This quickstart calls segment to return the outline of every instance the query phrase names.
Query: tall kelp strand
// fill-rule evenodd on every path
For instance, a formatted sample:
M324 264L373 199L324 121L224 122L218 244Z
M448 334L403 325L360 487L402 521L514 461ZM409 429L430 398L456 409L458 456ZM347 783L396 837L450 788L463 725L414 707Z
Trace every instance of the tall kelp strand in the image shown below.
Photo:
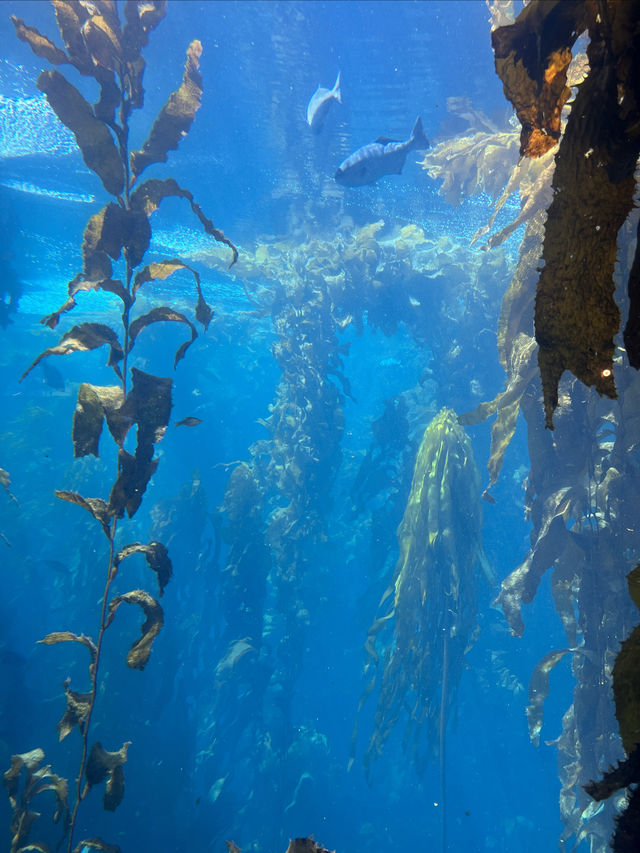
M425 431L416 459L411 490L398 534L400 553L392 581L381 599L380 614L368 631L366 675L371 676L359 707L379 685L374 727L364 759L367 769L383 749L400 716L407 716L403 745L420 773L441 748L447 718L462 671L465 653L473 643L477 632L476 607L476 578L478 567L488 568L482 551L481 528L480 476L474 460L471 443L453 411L445 408L434 418Z
M558 403L558 384L565 369L605 396L616 397L613 373L614 339L620 324L620 313L613 294L618 232L633 208L636 185L634 175L640 148L640 36L637 25L640 8L639 0L589 0L585 2L529 3L512 24L496 28L492 34L497 71L522 125L520 155L538 158L559 143L553 180L554 197L548 211L542 257L544 263L538 283L535 310L535 328L547 426L553 428L553 415ZM590 71L579 87L561 137L561 113L572 93L567 83L567 71L578 35L587 32L589 39L586 51ZM632 308L624 335L630 365L640 366L637 317L638 275L633 273L628 284Z
M475 425L495 413L489 464L490 488L496 481L520 414L527 423L530 469L526 482L525 509L532 526L531 547L521 564L504 579L498 599L514 636L523 635L525 607L534 601L548 572L552 599L566 635L564 648L551 648L532 671L527 712L531 742L541 742L544 703L550 692L550 671L561 661L570 661L575 684L571 703L562 717L562 732L551 744L557 748L560 784L561 849L587 841L592 851L608 851L612 817L626 802L616 790L638 780L636 744L628 736L628 698L639 690L632 643L623 645L622 665L615 663L613 698L610 673L621 641L638 619L625 593L624 578L638 553L637 497L640 484L637 465L639 377L635 370L634 331L638 275L637 222L630 217L638 146L637 27L638 3L613 0L580 3L531 1L515 20L505 18L506 5L490 4L494 19L493 40L497 71L523 125L519 149L524 156L503 178L505 185L488 225L477 232L474 241L489 233L502 204L519 187L520 213L487 239L488 248L498 245L520 224L526 225L515 273L504 296L498 329L498 355L507 375L505 390L461 418L462 424ZM465 193L485 191L497 197L495 147L501 146L506 164L515 142L506 134L479 134L442 143L425 157L425 168L444 181L442 191L453 204ZM616 831L614 851L637 850L638 802L636 797ZM616 699L622 742L630 757L600 783L587 784L621 756L622 746L616 737L612 698ZM630 297L624 349L613 347L625 284ZM588 30L587 53L581 53L575 37ZM637 837L626 846L625 834L633 822ZM611 795L610 804L593 803Z
M104 654L104 638L122 604L139 605L145 620L125 659L129 668L143 670L149 661L153 643L164 624L164 612L158 601L143 588L115 593L114 582L127 572L131 556L142 555L156 578L161 597L173 570L166 546L156 541L123 543L121 529L125 513L130 519L136 514L159 461L153 454L168 425L172 406L172 379L149 374L132 365L132 351L139 335L151 325L162 322L181 323L188 331L188 339L175 351L174 368L198 335L193 321L170 306L155 306L145 313L135 313L138 291L154 280L165 280L178 271L193 276L197 298L194 318L206 330L214 314L204 298L199 273L176 258L142 265L152 237L150 218L166 197L184 198L208 235L232 249L232 264L238 255L234 246L208 219L189 191L170 178L137 181L148 165L164 163L190 129L202 98L202 79L198 68L203 46L196 40L189 45L181 85L173 92L153 123L140 150L129 150L129 121L133 111L143 108L145 62L140 52L166 13L166 0L124 3L124 26L115 1L53 0L56 19L66 51L17 17L11 17L18 37L29 44L35 54L57 65L71 65L82 75L94 79L101 94L93 106L58 70L43 71L37 82L60 121L72 131L88 168L94 172L113 199L89 219L85 229L82 250L83 267L69 283L66 303L41 321L53 330L83 291L100 290L112 295L121 311L121 325L117 330L102 322L82 322L63 334L59 342L41 353L23 375L22 380L45 358L108 347L108 366L113 369L118 383L107 387L81 382L71 430L75 457L97 456L104 420L117 448L113 483L105 485L105 497L87 497L70 490L56 490L56 496L85 510L97 522L96 535L105 534L104 586L98 605L96 638L66 630L49 633L39 642L48 645L71 642L79 645L88 663L87 685L82 693L72 688L70 679L65 680L66 709L57 726L60 741L77 729L80 739L80 754L71 805L66 780L52 773L40 748L14 756L4 779L13 811L11 850L49 850L46 843L29 838L41 792L54 791L57 806L54 820L63 830L56 849L118 851L97 837L72 845L80 805L93 787L105 782L104 809L114 812L124 796L124 764L130 742L111 752L97 742L90 743L98 698L105 697L106 685L99 677ZM125 438L135 424L136 447L125 450ZM113 735L103 719L103 739Z

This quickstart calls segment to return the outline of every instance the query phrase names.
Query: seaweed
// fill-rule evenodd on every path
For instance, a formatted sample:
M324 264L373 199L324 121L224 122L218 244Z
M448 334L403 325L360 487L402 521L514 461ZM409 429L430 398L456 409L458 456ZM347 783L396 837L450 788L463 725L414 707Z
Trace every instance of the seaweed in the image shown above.
M366 770L382 751L400 717L407 717L403 744L418 771L422 773L430 756L439 752L442 761L446 723L464 665L465 654L473 644L477 632L476 609L476 569L481 568L489 573L481 542L480 481L469 440L453 411L445 408L427 425L416 459L411 490L398 534L400 554L392 580L379 603L379 613L368 631L366 646L368 657L364 675L369 681L360 701L360 710L373 692L379 690L374 727L364 758ZM352 740L352 762L355 752L357 727Z
M541 174L552 189L546 221L540 207L528 221L517 273L504 299L499 341L502 362L507 372L507 391L465 418L470 424L497 410L490 461L491 483L495 482L517 406L528 423L531 469L526 488L526 510L533 523L530 551L521 565L503 581L499 601L514 635L523 633L522 607L534 600L544 573L550 570L553 602L567 634L568 648L549 651L532 672L528 713L531 740L539 742L550 669L568 654L576 683L572 703L563 716L561 735L556 739L561 784L560 809L565 828L560 839L562 848L571 836L601 850L607 843L608 821L622 799L613 797L607 808L595 807L586 794L604 799L637 779L635 747L638 722L634 633L613 664L619 640L627 633L630 620L629 606L621 595L621 579L637 546L637 524L633 510L640 486L633 458L638 441L637 414L638 378L630 375L624 357L635 368L634 335L638 317L634 297L638 266L624 250L633 239L629 225L622 228L633 202L635 164L640 150L638 86L637 2L530 3L515 23L495 32L496 66L523 123L522 154L555 158ZM581 80L564 126L562 104L569 104L564 69L578 34L587 30L589 71ZM637 850L638 802L634 793L616 826L614 850ZM585 783L618 757L609 684L612 669L620 734L629 758L600 783ZM624 338L627 351L613 347L621 319L613 289L626 280L631 300ZM546 427L556 427L553 439L544 431L539 406L540 387L529 356L527 371L518 370L517 351L534 353L535 327ZM587 392L581 382L610 399L605 403ZM540 184L541 209L548 191ZM566 369L576 377L559 379ZM525 116L527 99L534 110Z
M627 757L603 775L599 782L591 781L584 786L585 791L597 801L605 800L622 788L629 788L640 783L640 680L638 676L640 655L640 626L636 626L628 638L623 641L613 668L613 689L620 734ZM630 794L625 809L615 817L616 828L611 843L613 853L628 853L636 849L640 832L640 798L635 787ZM630 595L636 606L640 610L640 564L628 574L627 578Z
M614 337L620 325L620 313L614 299L613 273L616 260L618 233L633 206L635 183L634 173L640 149L640 86L640 37L635 26L640 10L637 0L590 2L531 2L511 25L496 29L492 35L497 71L522 124L521 153L534 158L553 148L560 138L553 180L553 199L548 210L542 257L544 263L538 283L535 310L535 329L547 427L553 428L553 415L558 403L558 384L565 369L606 397L617 396L613 373ZM565 76L577 36L587 30L589 72L580 85L560 140L562 108L571 94ZM630 363L637 367L635 314L631 314L625 333ZM634 308L637 276L629 276L629 288Z
M75 458L98 454L104 421L117 447L117 472L108 498L84 496L72 490L56 490L56 497L90 512L107 539L105 582L100 601L96 639L69 631L51 632L40 641L46 646L73 641L89 652L88 688L80 693L65 682L66 709L57 726L60 741L77 728L80 736L81 750L72 806L67 805L66 782L40 766L45 754L40 750L14 756L5 780L13 810L12 849L47 850L42 842L27 842L37 813L29 809L32 798L43 790L55 790L59 805L54 820L61 820L66 853L82 849L118 851L97 836L74 844L79 808L93 787L105 781L104 808L113 812L124 798L124 767L130 742L111 752L97 742L90 745L92 720L102 687L99 678L105 635L122 604L137 604L145 617L138 638L133 641L125 659L129 668L141 670L148 664L154 641L164 625L164 613L158 600L143 588L114 595L111 588L124 560L141 553L157 579L160 598L173 572L167 548L158 541L132 543L116 549L116 536L125 514L135 516L159 462L154 451L169 425L172 403L172 379L149 374L132 365L132 351L140 333L157 322L178 322L188 327L189 339L176 350L174 369L198 335L195 325L186 315L164 305L133 316L139 288L156 279L165 279L180 268L192 272L198 292L194 318L206 329L214 313L205 301L198 272L176 258L141 266L151 241L150 217L166 197L184 197L208 234L232 250L232 265L238 257L236 247L213 225L189 192L172 179L137 181L147 165L164 162L190 129L203 94L199 68L202 46L196 39L188 47L182 83L163 107L140 151L129 150L129 122L133 111L143 108L145 62L140 51L166 14L166 0L126 1L123 22L113 1L52 0L65 50L13 15L16 34L39 56L58 66L69 65L98 84L101 94L92 106L59 70L42 71L37 83L61 122L73 132L85 163L113 198L85 226L82 248L83 269L68 283L66 303L41 321L53 330L83 291L102 290L114 296L121 308L122 324L118 331L101 322L83 322L62 335L58 343L41 352L21 377L22 382L42 359L108 347L107 365L114 371L118 384L103 387L86 382L80 385L72 432ZM133 454L123 447L131 428L136 427L136 446ZM119 262L124 276L114 278L114 262Z

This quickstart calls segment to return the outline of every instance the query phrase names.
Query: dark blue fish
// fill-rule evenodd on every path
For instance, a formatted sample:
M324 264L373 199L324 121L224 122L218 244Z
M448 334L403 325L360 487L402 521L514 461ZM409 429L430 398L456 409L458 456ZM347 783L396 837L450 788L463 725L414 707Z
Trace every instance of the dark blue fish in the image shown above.
M396 141L381 137L374 142L360 148L343 162L335 173L335 181L344 186L361 186L373 183L379 178L389 174L401 174L408 152L415 149L425 149L429 147L429 142L425 134L420 117L418 117L414 125L410 138L402 142Z
M65 390L65 381L61 372L46 360L43 360L40 364L42 371L44 381L47 385L55 390Z
M313 132L320 133L326 116L331 105L335 101L341 104L340 77L340 72L339 72L335 83L333 89L327 89L319 86L309 101L307 108L307 122Z

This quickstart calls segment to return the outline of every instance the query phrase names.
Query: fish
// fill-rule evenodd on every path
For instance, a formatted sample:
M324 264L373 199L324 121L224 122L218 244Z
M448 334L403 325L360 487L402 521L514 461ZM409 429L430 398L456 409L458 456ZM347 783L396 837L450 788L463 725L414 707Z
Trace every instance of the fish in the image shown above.
M410 138L404 141L395 141L385 137L380 137L374 142L360 148L343 161L334 176L337 183L346 186L362 186L374 183L377 179L386 175L400 174L405 163L407 155L411 150L428 148L430 143L425 134L420 116L415 122Z
M40 364L44 382L50 387L55 390L65 390L65 381L61 372L46 360L43 360Z
M183 426L189 427L193 427L199 425L204 422L202 420L196 417L192 416L187 416L175 424L176 427Z
M331 105L335 101L342 103L341 97L340 84L341 75L339 70L336 81L332 89L328 89L318 86L308 103L306 116L307 122L312 131L319 133L322 129L326 116Z

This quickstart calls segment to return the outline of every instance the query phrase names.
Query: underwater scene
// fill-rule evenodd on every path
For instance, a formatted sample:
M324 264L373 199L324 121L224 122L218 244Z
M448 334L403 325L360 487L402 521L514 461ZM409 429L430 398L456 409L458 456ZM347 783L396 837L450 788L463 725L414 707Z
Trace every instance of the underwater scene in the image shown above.
M640 846L640 270L637 166L640 149L640 0L29 0L0 3L0 388L0 755L4 843L9 852L377 853L381 850L637 853Z

